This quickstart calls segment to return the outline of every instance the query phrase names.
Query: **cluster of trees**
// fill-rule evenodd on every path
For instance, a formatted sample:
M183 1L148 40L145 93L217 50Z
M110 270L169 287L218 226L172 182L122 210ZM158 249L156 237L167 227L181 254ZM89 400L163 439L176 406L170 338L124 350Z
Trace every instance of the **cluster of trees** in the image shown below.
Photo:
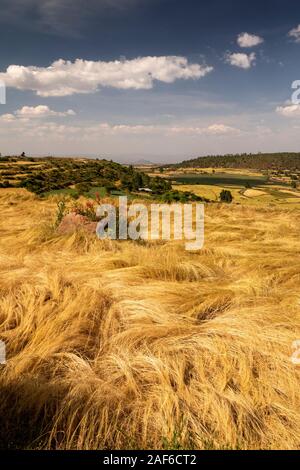
M147 187L157 194L161 194L171 189L171 182L158 177L152 178L145 174L136 170L132 167L127 167L112 161L102 160L89 160L59 159L50 157L46 159L41 159L43 165L35 169L31 169L29 174L19 182L19 185L37 194L42 194L50 191L67 188L74 185L76 190L80 193L87 192L93 186L105 187L107 190L122 189L130 191L135 191L142 187Z
M162 195L160 199L162 202L167 203L177 202L182 203L195 202L193 201L209 202L209 200L193 193L188 191L184 191L172 190L162 194Z
M121 188L126 189L130 191L137 191L141 188L147 188L151 189L153 193L158 194L162 194L169 190L171 190L172 186L171 181L162 178L158 176L152 177L145 173L144 172L135 170L133 166L129 166L127 173L121 178Z
M300 153L280 152L282 153L271 153L245 154L247 153L239 154L235 154L219 155L200 157L193 159L184 161L180 163L168 166L171 168L216 168L244 168L264 170L275 169L296 170L300 170Z
M121 177L121 188L126 189L130 191L136 191L142 188L148 188L152 190L156 194L161 194L171 189L172 186L170 181L169 181L157 176L151 177L143 172L137 171L131 166L130 166L127 173Z

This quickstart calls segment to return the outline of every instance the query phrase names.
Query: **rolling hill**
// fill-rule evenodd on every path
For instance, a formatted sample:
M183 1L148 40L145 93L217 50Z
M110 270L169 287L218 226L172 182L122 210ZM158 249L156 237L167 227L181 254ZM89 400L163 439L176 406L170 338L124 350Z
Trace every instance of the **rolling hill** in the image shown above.
M233 168L267 170L296 170L300 169L300 153L295 153L284 152L280 153L264 153L252 154L220 155L200 157L189 160L186 160L180 163L169 165L168 168Z

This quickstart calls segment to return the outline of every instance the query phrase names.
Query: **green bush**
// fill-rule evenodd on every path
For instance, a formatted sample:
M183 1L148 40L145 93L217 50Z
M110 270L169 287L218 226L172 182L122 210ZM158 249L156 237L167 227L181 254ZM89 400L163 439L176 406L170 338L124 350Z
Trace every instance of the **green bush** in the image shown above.
M297 183L294 179L291 183L291 187L295 189L297 189Z
M76 191L80 194L83 194L90 191L91 185L89 183L83 182L75 185L75 187Z
M233 197L230 191L229 190L225 190L223 189L220 194L220 201L223 202L227 203L231 203L233 199Z

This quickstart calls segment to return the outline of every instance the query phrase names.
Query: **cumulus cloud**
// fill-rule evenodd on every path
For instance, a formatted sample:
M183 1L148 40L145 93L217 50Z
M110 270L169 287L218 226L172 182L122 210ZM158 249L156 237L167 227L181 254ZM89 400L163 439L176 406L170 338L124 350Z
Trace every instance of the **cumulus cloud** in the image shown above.
M70 109L64 112L60 112L52 110L48 106L44 105L39 105L37 106L23 106L21 109L17 110L13 113L8 114L4 114L0 116L0 121L3 123L7 122L9 123L18 121L33 120L52 117L59 117L74 116L77 114L72 110Z
M74 116L76 113L71 109L70 109L65 112L58 112L50 109L48 106L44 105L39 105L34 107L30 106L25 106L15 112L16 116L24 118L37 118L52 117L56 116L57 117Z
M218 135L239 134L240 130L236 128L222 124L213 124L207 127L173 127L169 129L171 133L179 134L202 135Z
M158 125L154 124L145 125L123 124L112 124L105 122L86 125L67 125L54 122L37 123L32 120L26 119L18 119L13 115L4 115L0 116L0 120L6 128L12 131L18 130L18 132L26 135L37 136L56 134L62 137L68 138L70 136L75 136L79 139L88 138L94 139L101 135L114 136L144 136L148 135L173 136L179 135L194 136L215 136L238 135L242 132L238 129L221 123L216 123L202 127L181 125L175 126Z
M73 62L60 59L54 62L48 67L10 65L4 73L0 73L0 80L4 81L8 87L12 87L21 90L30 90L35 91L37 95L45 97L54 96L65 96L80 93L91 93L96 91L101 87L111 87L124 90L129 89L152 89L154 81L160 81L166 83L172 83L178 79L200 79L213 70L211 66L189 63L185 57L177 56L148 56L130 60L102 61L91 61L78 59Z
M288 118L295 118L300 117L300 105L298 104L288 104L284 106L279 106L276 108L276 112L282 116Z
M300 43L300 23L298 26L289 31L288 36L292 38L293 38L296 43Z
M101 123L99 124L88 128L88 132L93 133L116 134L120 135L122 134L135 135L139 134L144 135L148 134L179 135L220 135L238 134L242 131L238 129L224 124L217 123L204 127L197 127L181 125L179 126L153 125L128 125L122 124L114 125L107 123Z
M233 66L235 66L243 69L247 69L251 68L251 66L255 64L256 57L255 53L248 54L244 53L229 53L226 58L226 61Z
M243 48L249 48L254 47L264 42L264 40L262 37L245 32L238 35L237 41L238 45Z
M222 124L214 124L207 127L207 133L214 135L230 134L235 133L239 133L240 131L241 130Z
M15 118L14 114L10 114L6 113L8 114L4 114L0 116L0 120L3 122L11 122L15 121L16 117Z

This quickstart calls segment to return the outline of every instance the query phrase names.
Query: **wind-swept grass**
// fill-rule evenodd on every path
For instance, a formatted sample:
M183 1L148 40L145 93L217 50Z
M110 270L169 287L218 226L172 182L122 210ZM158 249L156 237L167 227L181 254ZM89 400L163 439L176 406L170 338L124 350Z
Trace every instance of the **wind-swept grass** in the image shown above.
M263 448L297 449L300 445L300 371L290 360L292 340L300 339L300 267L299 212L215 204L206 207L206 239L204 249L196 253L186 252L180 242L139 244L128 242L98 241L94 235L78 231L67 235L58 235L53 229L56 207L56 199L40 200L22 190L0 190L0 295L0 338L7 343L8 361L0 370L0 441L2 447L71 449L136 448L258 449Z

